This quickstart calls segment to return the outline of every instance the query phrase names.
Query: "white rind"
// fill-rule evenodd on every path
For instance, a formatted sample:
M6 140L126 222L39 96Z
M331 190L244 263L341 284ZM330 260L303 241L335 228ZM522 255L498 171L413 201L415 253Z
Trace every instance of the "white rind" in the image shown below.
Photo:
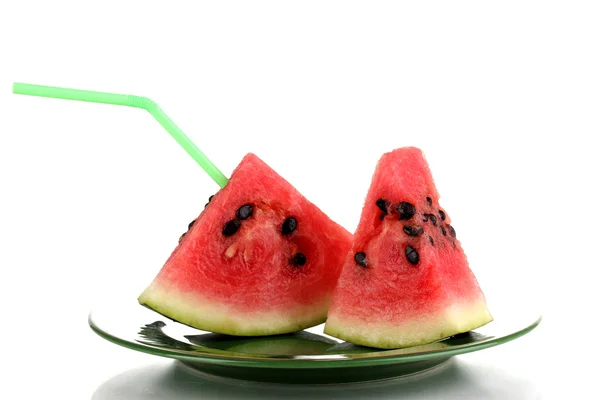
M300 306L282 311L262 311L248 312L234 309L220 302L203 298L199 295L188 293L183 293L172 288L162 286L154 282L139 296L138 301L156 311L177 321L205 331L242 336L256 336L280 334L295 332L325 322L330 299L316 301L310 305Z
M408 347L434 342L447 337L472 330L488 323L493 319L489 312L484 298L469 303L455 304L441 311L436 315L429 314L420 318L415 318L395 325L388 322L384 323L377 322L369 323L355 319L330 316L326 322L325 333L352 343L372 347L388 349Z

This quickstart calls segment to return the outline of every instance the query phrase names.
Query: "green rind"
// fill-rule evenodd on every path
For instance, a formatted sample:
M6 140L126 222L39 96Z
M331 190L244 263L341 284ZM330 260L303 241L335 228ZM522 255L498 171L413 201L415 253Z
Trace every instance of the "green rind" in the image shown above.
M316 301L311 305L295 310L288 310L284 313L275 311L267 313L245 313L225 308L222 304L205 300L194 299L151 286L143 292L138 299L139 303L171 319L204 331L212 332L236 336L261 336L276 335L297 332L323 323L326 319L329 301Z
M157 304L145 303L141 303L164 316L181 323L204 331L225 334L235 336L262 336L283 334L297 332L323 323L326 319L326 315L321 315L317 318L308 320L303 323L297 323L293 321L283 324L279 322L277 318L269 321L263 319L259 325L251 325L254 323L248 320L248 326L243 328L234 323L217 323L207 320L200 320L184 313L180 312L173 308L163 307Z
M355 335L346 335L343 331L326 326L324 330L325 334L335 337L354 344L373 348L386 349L395 349L406 348L433 343L438 341L458 334L467 332L485 325L492 321L487 321L469 328L458 331L454 330L450 330L442 331L437 335L410 341L403 342L402 344L394 343L394 339L389 339L375 342L368 340L365 336Z
M435 316L424 316L418 320L412 321L405 321L396 325L384 324L364 324L357 320L352 321L335 319L330 317L326 323L324 333L355 344L370 347L384 349L396 349L417 346L432 343L458 334L467 332L485 325L493 320L483 300L468 305L454 306Z

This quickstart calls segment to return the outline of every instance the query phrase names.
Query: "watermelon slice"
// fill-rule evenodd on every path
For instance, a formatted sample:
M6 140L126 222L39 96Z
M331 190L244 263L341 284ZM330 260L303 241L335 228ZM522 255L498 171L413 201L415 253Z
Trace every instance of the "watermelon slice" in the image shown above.
M395 150L382 156L375 171L354 239L352 250L347 257L332 302L325 328L325 333L359 345L381 348L401 348L433 342L484 325L492 320L483 294L470 268L448 213L438 205L439 196L425 158L419 149L410 147Z
M352 235L333 221L255 155L249 153L234 171L228 184L213 196L204 210L190 227L152 283L139 297L139 302L172 319L203 330L241 336L273 335L298 331L325 321L330 299L346 255L351 247Z

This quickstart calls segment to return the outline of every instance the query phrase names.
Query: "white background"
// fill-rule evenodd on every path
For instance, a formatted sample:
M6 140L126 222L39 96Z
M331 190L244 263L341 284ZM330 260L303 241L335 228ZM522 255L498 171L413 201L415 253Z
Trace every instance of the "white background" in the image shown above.
M598 249L600 94L600 11L596 2L435 2L229 1L210 2L108 1L96 2L4 2L0 8L0 301L2 308L0 398L90 398L105 380L124 373L110 382L117 391L161 392L149 377L167 361L112 345L93 334L86 324L89 310L120 293L134 299L156 274L186 228L217 187L152 118L143 110L11 95L12 81L151 96L227 176L247 151L255 152L328 214L351 231L355 228L375 164L382 152L412 144L425 150L442 198L485 293L506 305L518 307L522 301L540 305L545 319L540 328L521 340L485 352L457 357L466 371L478 371L468 384L418 389L419 394L468 398L540 398L561 398L571 391L592 399L594 371L581 362L590 361L598 330ZM409 392L399 387L384 393L392 397ZM130 378L141 367L145 382ZM109 398L100 388L95 398Z

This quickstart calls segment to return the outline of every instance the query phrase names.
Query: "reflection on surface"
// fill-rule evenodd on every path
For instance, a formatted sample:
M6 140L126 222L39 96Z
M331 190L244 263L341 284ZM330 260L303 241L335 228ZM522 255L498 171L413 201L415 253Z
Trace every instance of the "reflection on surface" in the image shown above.
M138 342L150 345L158 345L164 347L172 348L180 350L193 351L197 350L196 347L184 342L182 342L167 335L161 330L167 325L162 321L157 321L141 327L138 334L143 340L137 339Z
M282 335L257 337L239 337L214 333L199 335L189 335L185 336L191 343L213 349L224 350L242 354L257 355L268 355L273 356L282 355L286 356L309 355L318 355L327 354L326 351L331 347L337 344L335 340L319 335L303 331L295 333Z
M249 356L265 358L287 358L295 356L315 356L319 355L330 356L346 356L353 358L367 356L371 357L396 356L434 351L470 345L494 338L475 332L466 332L435 343L401 349L388 350L365 347L346 342L340 343L329 337L304 331L282 335L255 337L242 337L211 333L192 335L182 335L180 340L164 332L168 324L160 320L140 327L136 341L140 343L172 349L203 353L235 356Z
M514 399L531 400L540 398L540 392L531 381L489 364L480 364L454 359L441 368L420 375L381 382L335 385L296 385L264 384L224 379L192 374L177 362L164 361L150 366L124 372L101 385L92 396L92 400L113 400L118 399L143 400L240 399L279 399L283 398L304 399L397 399L410 400L414 399L447 400L482 399L497 400Z
M209 355L229 358L248 357L255 360L264 359L290 359L312 360L311 368L302 368L302 365L288 364L264 369L226 363L207 362L206 358L190 359L183 361L186 365L200 373L249 381L284 383L298 383L313 384L370 381L408 375L434 368L445 362L449 357L441 354L437 357L406 362L386 363L375 365L345 364L343 368L328 369L327 365L318 363L324 357L328 359L349 360L355 358L375 358L408 354L419 354L476 343L491 338L474 332L469 332L455 336L439 342L404 349L384 350L358 346L346 342L340 343L328 337L304 331L282 335L255 337L241 337L212 333L176 336L169 335L168 324L162 321L155 321L140 328L137 341L144 344L188 352L205 357Z

